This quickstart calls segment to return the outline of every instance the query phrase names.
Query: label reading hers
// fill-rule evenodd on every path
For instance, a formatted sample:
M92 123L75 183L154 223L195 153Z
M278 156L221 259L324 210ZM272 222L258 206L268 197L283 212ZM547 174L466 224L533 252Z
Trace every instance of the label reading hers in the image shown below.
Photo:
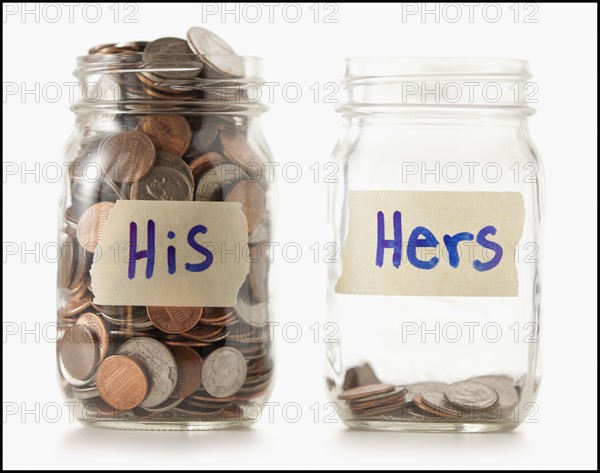
M111 211L103 227L91 270L91 281L95 304L106 305L189 306L229 307L237 305L237 294L249 270L249 259L243 257L242 252L247 243L247 222L239 203L227 202L203 202L129 201L119 200Z
M518 296L518 274L511 247L520 241L524 222L524 204L522 194L515 192L430 192L408 191L350 191L348 198L348 234L342 250L342 273L336 285L336 292L348 294L438 296Z

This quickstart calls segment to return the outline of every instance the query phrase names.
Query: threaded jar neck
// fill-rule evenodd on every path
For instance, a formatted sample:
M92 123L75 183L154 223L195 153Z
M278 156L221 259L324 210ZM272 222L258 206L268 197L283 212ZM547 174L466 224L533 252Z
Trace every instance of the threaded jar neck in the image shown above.
M516 59L459 58L437 58L367 57L347 59L343 84L346 96L345 102L337 108L339 112L348 116L357 116L375 114L407 114L450 113L465 114L474 113L500 115L527 115L534 112L530 105L536 102L537 85L529 81L531 77L527 61Z

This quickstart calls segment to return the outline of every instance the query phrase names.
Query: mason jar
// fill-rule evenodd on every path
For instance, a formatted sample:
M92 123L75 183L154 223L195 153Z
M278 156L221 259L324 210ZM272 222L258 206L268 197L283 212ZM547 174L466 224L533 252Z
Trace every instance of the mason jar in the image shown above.
M538 93L525 61L508 59L428 58L360 58L348 60L344 84L348 99L338 108L344 120L344 130L332 157L343 171L337 184L330 184L329 219L333 239L342 251L340 261L330 265L328 281L328 319L339 328L337 343L328 344L328 387L344 422L350 427L367 429L480 432L513 429L520 423L535 418L539 382L540 282L540 228L543 199L542 166L528 133L527 121Z
M250 95L261 86L261 62L259 58L238 56L222 39L201 28L191 28L187 39L163 38L154 41L100 45L76 61L81 98L73 107L77 124L64 152L69 169L60 203L58 239L62 248L58 276L58 319L61 335L57 343L58 371L65 399L74 402L76 418L87 424L104 427L146 429L214 429L249 425L269 392L273 370L272 349L263 327L270 321L269 264L261 249L271 237L273 186L262 169L270 154L258 124L264 107Z

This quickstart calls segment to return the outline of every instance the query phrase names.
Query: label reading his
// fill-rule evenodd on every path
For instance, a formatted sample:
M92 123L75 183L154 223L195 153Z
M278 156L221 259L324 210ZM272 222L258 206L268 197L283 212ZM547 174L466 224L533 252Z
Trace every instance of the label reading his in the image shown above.
M242 250L247 243L247 222L240 203L227 202L203 202L131 201L119 200L111 211L108 219L104 226L91 270L91 278L95 304L110 305L229 307L237 305L237 294L248 273L250 261L242 256Z
M348 198L349 217L347 237L342 250L342 273L336 285L336 292L347 294L437 296L518 296L518 277L516 265L509 248L518 243L522 235L524 220L524 203L522 195L516 192L430 192L408 191L350 191Z

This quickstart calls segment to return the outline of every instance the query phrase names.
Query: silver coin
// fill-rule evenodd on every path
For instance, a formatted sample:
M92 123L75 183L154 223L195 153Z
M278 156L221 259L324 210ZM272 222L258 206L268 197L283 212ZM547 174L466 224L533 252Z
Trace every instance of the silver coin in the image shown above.
M514 380L506 376L496 376L490 375L488 376L481 376L472 378L468 380L483 384L495 390L498 396L498 406L503 410L512 408L519 402L519 395L514 385Z
M205 153L209 151L216 139L218 134L218 129L216 124L203 120L199 129L193 129L192 139L191 140L190 145L185 155L185 157L190 159Z
M157 151L157 165L161 166L165 166L174 168L182 173L187 177L193 187L194 184L194 180L192 172L190 168L184 160L178 156L167 152L161 151Z
M157 165L152 170L147 176L132 184L129 197L133 200L152 200L175 201L189 201L193 200L193 187L189 180L184 173L172 167Z
M472 381L461 381L449 385L444 391L444 397L452 404L460 408L467 410L473 409L477 410L484 409L494 406L498 400L498 396L495 390L484 384Z
M72 392L75 398L80 399L78 400L92 399L100 396L97 386L93 386L91 387L80 388L74 387L72 388Z
M419 382L406 386L407 390L407 401L411 401L415 393L416 394L421 394L427 392L436 392L443 393L447 386L447 383L435 382Z
M240 288L238 294L237 305L235 309L236 314L247 324L258 327L264 326L268 321L268 306L266 302L253 303L251 302L246 283Z
M160 413L168 411L174 408L180 404L185 398L169 398L163 403L157 406L153 407L149 407L141 408L145 411L153 413Z
M149 389L145 399L140 405L142 407L155 407L167 400L173 392L175 388L177 380L177 366L174 357L166 346L154 339L145 337L134 338L126 342L117 350L117 354L132 356L142 363L149 377Z
M238 56L228 43L218 36L210 31L200 27L193 27L188 30L187 35L188 44L193 51L200 56L207 67L204 74L208 77L243 77L245 73L244 63L242 58Z
M211 168L200 175L196 184L195 201L223 201L230 189L237 183L248 178L247 174L238 166L231 164L221 164Z
M86 380L93 376L95 372L99 358L100 350L96 335L88 326L82 325L74 325L69 327L63 332L61 338L57 341L57 346L62 364L62 366L71 377L80 380Z
M189 79L197 77L203 66L202 62L193 61L193 52L185 40L178 38L167 37L158 39L147 44L143 53L143 59L145 63L149 63L160 71L153 71L156 76L173 79Z
M223 347L216 350L209 355L204 362L202 369L202 387L211 395L218 398L226 398L235 394L241 387L246 379L247 369L246 361L243 355L236 349L229 347Z

